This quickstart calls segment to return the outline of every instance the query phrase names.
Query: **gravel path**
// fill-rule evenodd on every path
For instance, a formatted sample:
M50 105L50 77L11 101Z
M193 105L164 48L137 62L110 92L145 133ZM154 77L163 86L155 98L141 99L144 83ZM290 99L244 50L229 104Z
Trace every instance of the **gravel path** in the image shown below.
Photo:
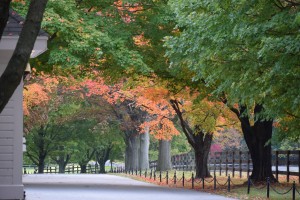
M112 175L70 175L66 174L58 175L48 175L44 174L42 175L23 175L23 181L25 186L26 196L26 200L201 200L199 199L208 200L221 200L230 199L221 196L195 191L182 189L163 187L126 178Z

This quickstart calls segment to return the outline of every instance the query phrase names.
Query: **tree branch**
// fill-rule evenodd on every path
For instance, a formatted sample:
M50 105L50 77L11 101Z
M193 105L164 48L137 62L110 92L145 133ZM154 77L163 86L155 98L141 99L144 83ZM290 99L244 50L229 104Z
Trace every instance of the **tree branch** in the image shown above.
M187 138L188 142L194 147L195 147L195 141L193 136L193 132L191 128L188 125L183 118L182 113L180 110L179 105L177 100L172 100L171 98L170 102L172 107L175 111L177 114L177 115L179 118L182 129Z
M32 51L34 46L35 41L37 37L41 27L41 23L43 18L43 14L48 0L31 0L31 1L24 25L24 26L20 34L19 39L14 52L4 72L0 78L0 113L1 113L21 81Z
M7 24L7 22L9 18L9 9L11 1L12 0L1 0L0 3L0 42L5 28Z

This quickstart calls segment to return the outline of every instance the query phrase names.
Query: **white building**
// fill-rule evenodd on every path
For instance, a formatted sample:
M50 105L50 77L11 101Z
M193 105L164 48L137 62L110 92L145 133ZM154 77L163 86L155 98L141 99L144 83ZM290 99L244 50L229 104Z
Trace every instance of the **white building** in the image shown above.
M8 200L13 199L22 199L23 197L22 169L23 155L22 149L23 137L23 110L22 106L23 92L23 83L21 83L10 100L3 111L0 115L0 200L4 199ZM11 11L9 21L0 42L0 75L3 73L12 55L18 40L24 20L13 11ZM31 57L33 58L47 50L47 40L48 38L46 33L41 31L37 39Z

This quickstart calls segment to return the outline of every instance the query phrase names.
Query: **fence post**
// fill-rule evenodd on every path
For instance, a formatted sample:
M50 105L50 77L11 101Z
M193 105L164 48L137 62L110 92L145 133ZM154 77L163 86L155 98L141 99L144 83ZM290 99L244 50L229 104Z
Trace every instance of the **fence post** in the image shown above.
M276 149L275 154L276 156L275 157L276 171L276 180L278 181L279 180L278 177L279 172L278 171L279 160L278 159L279 153Z
M205 185L205 180L203 176L202 178L202 188L203 190L205 186L204 183Z
M139 172L140 178L141 176L141 170L140 168Z
M160 170L159 179L160 177L160 182L162 182L161 172Z
M268 176L267 181L267 198L269 198L270 188L270 178Z
M234 178L235 172L235 153L233 150L232 155L232 175Z
M137 176L137 168L135 171L135 175Z
M230 174L228 177L228 192L230 192L230 183L231 179L230 178Z
M166 173L166 183L168 186L168 178L169 180L168 175L168 170Z
M183 182L185 181L184 178L185 180L184 171L183 173L182 180L183 188L185 183Z
M242 178L242 153L243 152L239 151L239 168L240 178Z
M247 177L249 177L250 169L250 153L248 150L247 159L248 159L247 164Z
M152 174L153 172L151 168L150 175L150 179L152 179Z
M250 194L250 192L251 180L249 176L248 179L248 183L247 194Z
M225 162L225 169L226 167L225 172L226 177L228 174L228 151L226 151L226 152L225 156L226 154L225 158L226 162L225 160L226 164Z
M194 189L194 173L192 173L192 189Z
M219 167L220 165L219 174L221 177L222 169L222 152L220 152Z
M216 174L214 172L214 190L216 190Z
M290 166L289 168L290 162L290 150L288 150L287 153L287 182L289 182L290 170Z
M216 152L214 152L214 173L216 173L216 162L217 164Z
M145 174L145 178L147 178L147 170L146 168Z
M293 195L292 199L295 200L296 189L296 185L294 180L293 184L292 195Z
M176 170L174 173L174 185L176 185L176 181L177 177L176 174Z

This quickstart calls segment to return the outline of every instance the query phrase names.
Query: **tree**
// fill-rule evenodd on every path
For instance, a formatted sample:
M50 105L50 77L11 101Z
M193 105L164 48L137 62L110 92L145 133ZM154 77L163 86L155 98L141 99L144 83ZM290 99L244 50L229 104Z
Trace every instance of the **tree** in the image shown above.
M121 137L123 133L121 131L118 123L111 121L112 122L101 123L103 124L99 125L101 127L98 127L99 131L95 131L94 135L95 134L97 134L96 138L97 140L95 148L96 150L95 155L96 159L99 164L100 168L100 173L105 173L105 164L109 159L113 151L115 152L112 154L122 154L121 148L123 143L122 137Z
M167 39L168 53L174 70L184 68L191 71L193 81L203 82L212 89L209 94L214 94L216 98L222 99L224 103L230 106L240 119L244 136L253 160L254 168L251 178L262 181L268 176L272 177L270 155L271 145L268 141L272 138L272 119L291 116L290 131L294 130L294 123L298 123L298 110L299 104L296 84L299 85L299 71L295 70L299 64L298 35L297 29L299 4L292 1L257 1L253 2L247 1L238 2L228 1L221 2L215 1L188 1L174 0L169 2L176 15L178 37L171 37ZM255 115L255 124L250 122ZM239 104L240 108L234 105Z
M47 2L47 0L32 0L30 4L29 8L23 28L20 34L18 42L15 50L5 70L0 78L0 113L2 111L17 87L20 83L23 77L23 74L25 70L36 39L40 30L41 23ZM10 1L5 1L0 4L0 10L7 16L1 19L0 29L1 31L1 37L4 29L2 25L6 25L8 12Z

